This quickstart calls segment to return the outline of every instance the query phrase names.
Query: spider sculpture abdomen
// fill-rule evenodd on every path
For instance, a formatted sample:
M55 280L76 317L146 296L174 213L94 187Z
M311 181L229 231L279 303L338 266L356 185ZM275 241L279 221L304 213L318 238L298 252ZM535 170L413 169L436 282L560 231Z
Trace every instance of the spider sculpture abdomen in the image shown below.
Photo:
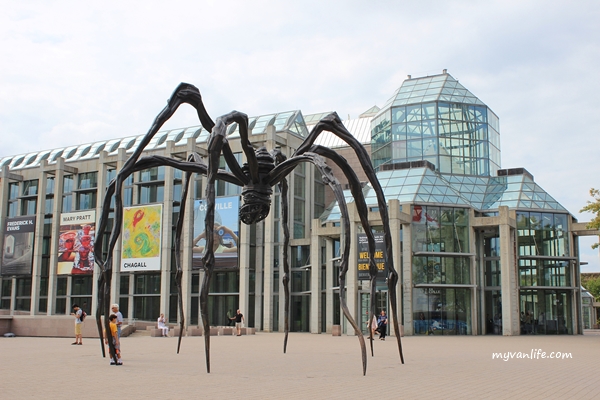
M269 214L271 203L272 188L268 181L269 174L275 167L274 159L264 146L256 150L256 156L258 163L258 182L251 182L245 185L242 190L243 204L239 212L240 219L244 224L249 225L264 220ZM250 177L250 168L246 162L241 169L246 176Z

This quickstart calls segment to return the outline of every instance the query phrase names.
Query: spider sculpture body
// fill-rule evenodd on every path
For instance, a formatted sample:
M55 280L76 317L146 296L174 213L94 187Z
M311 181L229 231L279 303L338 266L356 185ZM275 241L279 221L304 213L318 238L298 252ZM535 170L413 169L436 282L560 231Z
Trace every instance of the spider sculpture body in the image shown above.
M283 256L283 281L285 296L284 330L284 353L286 352L289 328L289 270L288 255L289 239L287 185L286 177L299 163L308 162L314 164L334 193L340 207L342 218L343 232L350 232L348 210L341 186L326 163L325 158L338 165L347 179L361 219L361 224L367 236L370 257L371 299L375 298L375 281L377 269L373 256L375 252L375 242L367 216L368 211L358 178L345 159L329 148L313 144L322 131L330 131L341 138L353 148L367 176L377 195L379 211L383 222L388 272L388 284L394 329L402 363L404 363L396 306L396 287L398 275L393 265L391 236L385 199L366 150L346 129L335 112L319 122L289 160L277 149L270 151L263 147L255 150L249 140L247 115L234 111L212 121L205 109L198 88L182 82L176 89L138 146L111 183L106 191L94 249L96 260L100 267L98 308L96 313L99 332L102 339L101 314L109 315L113 251L121 232L123 216L122 187L126 178L137 171L158 166L169 166L185 172L180 210L175 237L175 251L177 268L176 279L179 294L180 330L177 353L180 349L184 322L181 280L183 273L180 255L185 206L191 177L194 173L207 175L206 192L207 205L205 221L206 237L207 241L202 259L205 272L200 295L200 310L204 330L207 373L210 372L210 331L208 313L208 290L215 263L214 253L215 181L219 179L242 187L243 204L239 212L240 220L247 225L264 220L269 213L273 186L278 184L281 194L282 226L284 235ZM204 128L211 133L208 142L208 163L204 162L197 154L191 154L186 162L162 156L141 157L141 153L156 133L184 102L194 107ZM354 329L360 343L364 375L367 363L365 340L346 304L345 276L347 271L350 247L350 235L343 234L343 250L340 262L340 302L344 315ZM238 123L241 143L247 162L241 167L236 160L226 138L227 127L233 123ZM109 240L107 258L103 257L103 234L107 228L112 195L115 199L113 226ZM221 155L225 158L230 172L218 168ZM369 328L371 349L373 355L373 335ZM375 315L375 303L371 301L371 315ZM104 331L109 332L107 318Z

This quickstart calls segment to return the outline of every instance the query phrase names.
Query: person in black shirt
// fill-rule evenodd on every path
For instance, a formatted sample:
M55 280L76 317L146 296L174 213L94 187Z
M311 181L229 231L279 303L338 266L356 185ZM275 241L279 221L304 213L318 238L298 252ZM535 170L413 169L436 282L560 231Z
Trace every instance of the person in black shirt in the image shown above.
M244 320L244 316L243 315L238 308L235 317L235 324L237 332L237 336L241 336L241 332L242 324Z
M385 311L381 310L380 316L378 318L378 326L377 330L380 334L379 340L385 340L386 332L387 328L388 318Z

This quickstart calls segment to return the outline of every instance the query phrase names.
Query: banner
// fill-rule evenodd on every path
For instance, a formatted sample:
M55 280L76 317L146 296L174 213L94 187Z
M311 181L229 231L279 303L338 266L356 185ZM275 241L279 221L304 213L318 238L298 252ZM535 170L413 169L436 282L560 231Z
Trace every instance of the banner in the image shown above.
M357 247L358 251L358 280L370 280L369 267L369 253L367 235L365 234L358 234L358 243ZM384 233L373 233L375 241L375 248L374 259L378 269L377 279L385 279L387 276L387 271L385 265L385 248Z
M162 217L162 204L133 207L124 207L122 238L122 254L120 266L120 272L143 271L159 271L161 267Z
M240 200L238 196L222 197L215 199L214 237L215 269L228 269L239 268L238 263L239 207ZM194 203L194 221L193 258L192 269L198 269L202 267L202 257L206 245L205 230L206 200L196 200Z
M25 217L8 218L5 224L3 250L1 263L0 274L4 276L19 275L31 275L32 271L34 238L36 218L35 216L27 216Z
M61 214L57 270L57 274L61 275L68 274L92 274L94 269L94 260L93 249L95 238L95 210L70 213L65 213Z

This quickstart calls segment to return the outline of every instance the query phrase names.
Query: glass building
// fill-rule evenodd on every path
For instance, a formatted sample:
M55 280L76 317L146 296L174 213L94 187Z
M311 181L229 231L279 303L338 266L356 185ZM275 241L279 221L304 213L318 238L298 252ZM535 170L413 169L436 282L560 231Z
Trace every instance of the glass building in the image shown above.
M406 335L549 334L578 334L583 330L577 235L584 234L584 226L536 183L533 176L524 168L501 169L499 119L490 108L445 71L438 75L407 79L382 108L371 107L357 118L342 121L348 130L369 149L390 210L395 265L400 277L397 289L400 322ZM13 333L46 336L71 336L70 329L61 330L73 304L83 305L89 315L97 306L99 266L90 268L74 259L86 253L86 243L93 240L105 189L143 137L136 136L0 158L0 240L3 244L0 285L0 314L11 316ZM203 272L197 263L197 240L206 181L201 175L194 178L185 210L181 210L182 172L166 167L155 167L131 175L124 184L123 199L128 210L160 208L159 250L153 270L129 270L126 239L122 240L115 249L112 296L129 324L152 325L162 311L172 325L178 321L173 244L175 225L181 212L185 211L183 262L184 315L189 328L200 324L199 295ZM291 270L290 330L299 332L330 333L334 325L341 325L344 332L354 334L342 317L339 300L340 212L330 190L311 164L301 164L288 176L291 246L288 253ZM211 282L209 304L211 325L226 325L228 310L242 309L248 326L264 332L283 331L284 293L282 282L283 233L279 191L274 189L271 212L263 222L248 226L237 222L237 209L222 207L219 218L236 233L223 241L231 250L217 266ZM298 110L249 118L251 143L292 155L316 123L328 113L304 115ZM158 132L143 153L185 159L193 152L206 156L207 131L200 126ZM365 331L368 318L370 282L360 277L357 239L363 232L357 217L353 215L349 234L353 237L347 283L347 304ZM316 141L345 157L363 182L367 180L350 148L336 136L325 132ZM225 204L240 202L241 188L226 182L216 182L217 199ZM383 230L373 189L365 182L363 192L370 210L369 218L376 232ZM376 311L391 309L384 275L376 280ZM239 164L245 162L236 123L227 128L228 141ZM32 226L31 232L20 236L10 230L17 226ZM347 188L343 174L331 166L343 186ZM351 209L354 200L348 190L344 193ZM86 335L96 335L91 323Z

